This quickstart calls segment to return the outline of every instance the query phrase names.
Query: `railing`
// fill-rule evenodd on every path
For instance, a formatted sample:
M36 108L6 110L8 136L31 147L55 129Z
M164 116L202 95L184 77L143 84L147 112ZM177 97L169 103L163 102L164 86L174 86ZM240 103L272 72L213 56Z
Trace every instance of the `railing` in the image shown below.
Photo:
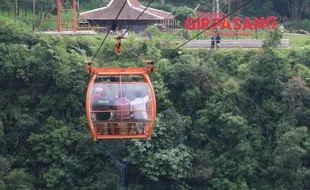
M138 119L132 118L132 114L130 119L124 119L122 113L126 113L130 112L131 114L135 113L136 112L146 112L148 116L148 118L151 117L152 111L151 109L147 109L145 110L92 110L91 113L92 116L95 116L92 120L92 123L94 127L94 129L98 139L129 138L147 138L148 131L150 127L152 121L148 119ZM99 114L97 113L110 113L110 117L109 119L101 120L97 120L95 114ZM112 115L115 115L116 113L120 113L120 119L113 118Z
M263 40L222 40L220 43L220 48L261 48L263 45ZM187 44L186 47L189 48L210 48L211 46L211 40L193 40ZM290 43L288 39L282 39L278 47L279 48L288 48L290 47ZM213 48L216 48L216 44L215 42L215 47Z

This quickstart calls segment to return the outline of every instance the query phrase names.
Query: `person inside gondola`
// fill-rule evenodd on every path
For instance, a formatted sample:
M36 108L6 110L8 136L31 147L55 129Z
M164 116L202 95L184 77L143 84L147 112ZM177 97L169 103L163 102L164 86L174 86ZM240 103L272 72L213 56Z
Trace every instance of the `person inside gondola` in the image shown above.
M98 93L93 96L93 101L92 110L95 111L95 120L93 120L100 123L93 123L96 129L96 133L100 135L104 134L108 134L109 124L105 123L101 123L100 122L108 120L110 118L111 114L109 110L110 110L110 99L108 95L106 90L101 89L100 92L99 96Z
M150 96L146 95L143 97L142 98L142 93L141 91L137 91L135 94L136 98L130 103L132 114L133 112L133 119L142 120L147 120L147 118L146 105L149 99L149 97ZM144 123L137 123L136 127L137 129L137 133L139 134L143 134L144 132Z
M95 89L95 91L93 95L92 94L91 103L91 107L93 107L93 106L96 101L100 96L100 94L103 89L98 87ZM91 114L92 121L96 121L96 114L94 113Z
M120 96L120 97L117 98L114 103L116 109L115 118L117 121L120 120L124 121L125 120L130 120L131 118L130 105L130 101L127 97L125 92L122 92ZM126 129L129 135L131 132L131 126L127 125L125 125L123 131L126 131ZM112 131L112 134L116 132L114 131Z
M100 92L100 96L98 97L96 97L95 101L93 96L94 103L92 107L93 110L96 111L104 111L106 112L99 112L96 114L96 118L98 121L102 121L107 120L110 118L111 113L106 111L111 110L110 109L110 99L105 90L101 90Z
M103 89L98 87L95 89L95 92L92 97L91 105L92 105L95 103L93 102L97 102L96 101L101 95L100 94Z
M115 100L114 104L116 107L117 113L116 111L115 118L117 120L121 120L119 119L126 120L131 119L130 106L130 100L127 98L126 93L123 92L119 98Z

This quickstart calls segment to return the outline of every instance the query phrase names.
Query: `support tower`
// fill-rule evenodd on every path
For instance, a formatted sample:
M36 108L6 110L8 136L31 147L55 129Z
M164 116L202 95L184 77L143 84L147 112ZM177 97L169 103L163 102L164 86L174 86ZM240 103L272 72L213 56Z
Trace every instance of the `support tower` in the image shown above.
M77 32L77 26L76 7L76 0L56 0L57 7L58 23L58 32L66 31L70 31Z

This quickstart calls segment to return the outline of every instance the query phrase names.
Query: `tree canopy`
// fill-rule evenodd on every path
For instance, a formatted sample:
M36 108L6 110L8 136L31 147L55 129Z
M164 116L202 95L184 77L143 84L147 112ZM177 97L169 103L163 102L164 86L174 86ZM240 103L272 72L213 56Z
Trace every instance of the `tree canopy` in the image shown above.
M131 50L124 49L124 55L118 56L110 52L114 47L114 40L108 40L95 61L97 67L103 66L118 67L141 66L141 62L131 53L160 58L156 63L157 72L150 75L155 90L158 107L156 125L150 142L143 143L137 140L93 142L87 124L84 105L89 76L85 71L85 62L76 44L91 58L101 43L102 37L82 36L74 38L70 36L50 36L38 35L22 29L22 24L0 17L0 84L0 189L117 189L119 185L119 167L105 150L109 150L120 162L136 154L132 164L128 166L126 174L126 189L148 189L152 190L177 189L232 189L288 189L310 189L310 132L310 113L309 48L295 49L273 49L268 46L258 50L225 50L212 53L204 50L183 50L179 54L166 47L161 49L159 39L155 37L149 40L137 40L130 38L123 44Z

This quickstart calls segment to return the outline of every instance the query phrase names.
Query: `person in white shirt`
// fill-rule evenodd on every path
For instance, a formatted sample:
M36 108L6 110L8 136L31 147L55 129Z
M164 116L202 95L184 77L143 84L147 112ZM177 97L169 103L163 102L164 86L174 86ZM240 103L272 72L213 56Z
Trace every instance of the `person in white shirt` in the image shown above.
M135 94L136 98L132 101L131 101L130 105L132 113L133 119L136 119L147 120L148 118L146 110L146 103L148 102L149 98L149 97L147 94L146 96L142 98L142 94L141 91L137 91ZM143 133L144 125L144 123L141 123L137 124L137 130L138 134L139 134Z
M279 27L280 32L283 33L284 33L284 26L281 24Z

